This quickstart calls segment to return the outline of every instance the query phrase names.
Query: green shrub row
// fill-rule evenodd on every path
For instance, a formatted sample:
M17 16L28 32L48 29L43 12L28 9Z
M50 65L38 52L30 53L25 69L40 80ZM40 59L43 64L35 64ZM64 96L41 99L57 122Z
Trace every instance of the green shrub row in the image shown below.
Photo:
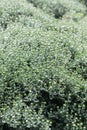
M3 130L87 130L87 35L87 29L83 26L86 25L86 16L79 21L75 22L66 18L64 18L57 20L48 12L48 15L46 12L48 11L43 11L43 6L45 2L47 6L51 9L49 5L53 1L41 0L42 6L39 5L40 1L33 1L32 0L33 4L39 2L38 5L39 8L35 7L30 3L24 0L20 0L19 2L15 0L11 1L1 0L0 7L0 69L0 129ZM78 6L76 4L76 6L69 2L72 6L72 10ZM71 14L70 12L66 12L67 14ZM79 10L81 8L78 5Z
M21 0L21 2L18 2L14 0L10 2L11 1L7 1L3 0L5 1L1 1L0 12L0 30L2 31L8 28L8 26L12 25L12 24L16 23L20 24L20 23L24 26L36 28L41 28L45 30L45 29L47 30L51 30L49 29L55 30L57 24L56 20L47 14L43 12L43 11L32 6L32 4L30 4L25 1L25 2Z
M81 4L77 1L73 0L53 0L55 1L49 0L50 1L46 0L26 0L28 1L32 3L33 3L34 6L38 8L40 8L45 12L52 15L56 18L67 17L70 19L75 20L73 21L77 21L81 19L85 16L86 12L86 7Z
M74 33L79 36L78 31L78 27L76 31L72 28L62 27L61 28L58 33L54 31L44 31L40 29L27 28L17 24L18 25L11 26L5 31L1 33L1 37L0 62L0 81L1 83L0 88L1 92L0 97L0 102L1 106L0 111L0 115L3 123L7 123L11 127L19 129L19 126L21 126L20 130L21 129L29 128L45 130L56 129L69 129L86 130L87 126L87 116L86 112L87 104L87 97L86 93L87 93L86 87L87 87L86 77L83 76L86 69L87 69L85 56L87 52L86 48L83 49L85 42L81 43L80 40L78 44L78 37L72 36Z

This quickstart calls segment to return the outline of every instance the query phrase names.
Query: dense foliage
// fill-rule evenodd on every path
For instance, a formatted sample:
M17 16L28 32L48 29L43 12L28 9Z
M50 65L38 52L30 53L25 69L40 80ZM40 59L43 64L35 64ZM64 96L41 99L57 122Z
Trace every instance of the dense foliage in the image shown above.
M82 3L78 1L74 0L19 0L0 0L0 130L87 130L87 32L86 23L87 19L86 12L86 6Z

